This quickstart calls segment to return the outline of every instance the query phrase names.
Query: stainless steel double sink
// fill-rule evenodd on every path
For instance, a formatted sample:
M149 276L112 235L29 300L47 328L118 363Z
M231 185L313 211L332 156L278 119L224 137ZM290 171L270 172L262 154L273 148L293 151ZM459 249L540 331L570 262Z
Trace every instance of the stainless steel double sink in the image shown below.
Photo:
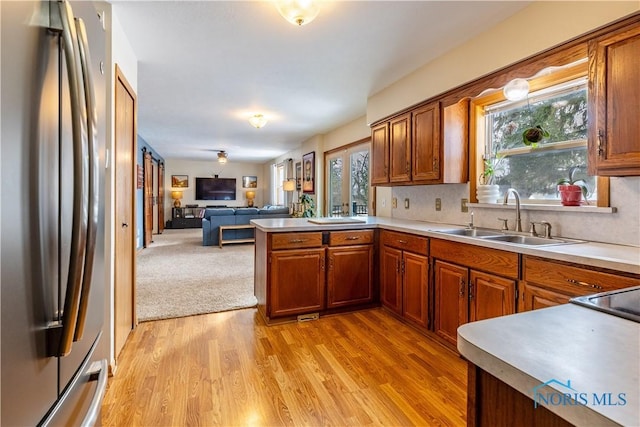
M464 236L479 239L493 241L522 246L537 246L560 245L567 244L582 243L582 241L562 238L546 238L528 235L523 233L519 233L509 232L491 229L477 228L464 228L462 229L434 230L432 231L450 235Z

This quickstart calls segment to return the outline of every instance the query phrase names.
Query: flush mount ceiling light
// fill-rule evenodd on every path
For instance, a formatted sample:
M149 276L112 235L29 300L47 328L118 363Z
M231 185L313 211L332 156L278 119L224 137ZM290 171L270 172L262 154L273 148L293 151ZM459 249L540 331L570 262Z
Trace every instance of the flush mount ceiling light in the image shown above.
M276 0L276 6L279 12L286 20L295 25L301 26L307 24L317 17L320 9L317 0Z
M218 159L218 162L221 164L226 164L228 160L227 153L224 151L219 151L217 155Z
M511 101L517 101L526 98L529 93L529 84L527 80L520 78L516 78L505 85L503 92L506 98Z
M249 119L249 123L256 128L261 128L265 126L267 122L267 120L264 116L263 114L253 114Z

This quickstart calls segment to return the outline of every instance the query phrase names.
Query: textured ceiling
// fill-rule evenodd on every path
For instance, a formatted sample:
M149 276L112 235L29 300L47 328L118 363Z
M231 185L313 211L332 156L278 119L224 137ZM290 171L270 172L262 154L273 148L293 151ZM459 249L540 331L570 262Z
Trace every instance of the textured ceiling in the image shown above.
M438 56L493 26L527 5L526 1L346 1L324 2L319 16L306 26L296 27L284 20L270 1L117 1L112 1L114 11L138 59L138 133L165 158L215 159L217 150L227 150L230 161L263 162L296 148L306 139L332 130L365 114L367 98ZM252 112L262 112L270 119L265 128L255 129L246 121Z

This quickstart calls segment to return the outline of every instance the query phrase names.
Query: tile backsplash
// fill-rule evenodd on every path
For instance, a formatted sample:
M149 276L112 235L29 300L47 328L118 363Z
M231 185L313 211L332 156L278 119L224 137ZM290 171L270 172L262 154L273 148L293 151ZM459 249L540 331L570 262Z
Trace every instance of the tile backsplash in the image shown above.
M580 213L556 211L534 211L523 210L521 214L523 230L527 230L530 220L538 221L545 220L553 225L552 235L609 243L640 246L640 177L626 177L624 178L611 178L611 206L617 209L617 213ZM513 227L515 215L514 209L491 209L476 207L469 207L469 212L465 213L461 211L461 199L469 199L469 184L445 184L439 185L405 186L392 188L392 197L397 198L397 207L390 210L392 218L407 219L461 225L466 225L470 218L470 212L474 211L474 224L480 227L499 228L501 224L496 218L500 217L509 219L510 228ZM436 198L441 198L441 211L436 210ZM409 208L405 209L405 199L409 199Z

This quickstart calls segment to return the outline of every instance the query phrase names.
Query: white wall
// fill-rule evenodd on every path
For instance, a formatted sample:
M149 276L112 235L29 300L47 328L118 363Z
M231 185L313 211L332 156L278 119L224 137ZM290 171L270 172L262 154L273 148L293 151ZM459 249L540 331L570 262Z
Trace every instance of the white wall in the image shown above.
M425 65L409 75L370 97L367 104L367 123L372 123L403 109L494 71L623 17L640 10L640 1L536 1L491 29Z
M264 164L264 173L266 177L270 177L270 171L273 164L277 164L287 159L291 158L294 164L302 160L302 156L310 152L315 151L315 193L312 197L316 204L316 211L319 217L324 210L324 199L320 196L323 194L325 185L324 160L324 153L339 147L370 137L371 133L369 126L367 125L365 116L361 116L323 135L317 135L301 143L300 147L274 159ZM289 201L297 200L301 193L295 191Z
M114 117L115 99L115 64L119 66L133 90L137 93L137 75L138 61L128 41L116 16L112 14L111 4L105 2L101 4L105 11L107 39L107 63L105 67L106 80L108 85L107 91L110 95L108 99L107 118L109 125L107 129L107 147L109 159L109 163L105 173L105 225L106 229L105 244L105 253L108 254L105 284L107 288L106 293L105 310L110 330L108 338L109 342L110 366L115 368L114 341L114 279L113 275L115 267L115 231L113 227L115 215L115 171L114 162L115 142L114 131L115 121Z
M250 190L255 191L254 206L259 207L268 203L269 196L268 189L268 176L264 176L264 169L262 164L254 163L242 163L229 160L225 165L221 165L216 161L198 161L181 159L165 158L165 220L171 219L171 209L173 202L170 196L171 189L171 175L189 175L189 188L175 188L183 192L182 206L189 204L196 204L200 206L215 205L224 205L234 207L247 206L246 193L249 189L242 187L242 176L256 176L258 187ZM212 177L216 174L221 178L236 178L237 188L235 201L195 200L195 177Z

